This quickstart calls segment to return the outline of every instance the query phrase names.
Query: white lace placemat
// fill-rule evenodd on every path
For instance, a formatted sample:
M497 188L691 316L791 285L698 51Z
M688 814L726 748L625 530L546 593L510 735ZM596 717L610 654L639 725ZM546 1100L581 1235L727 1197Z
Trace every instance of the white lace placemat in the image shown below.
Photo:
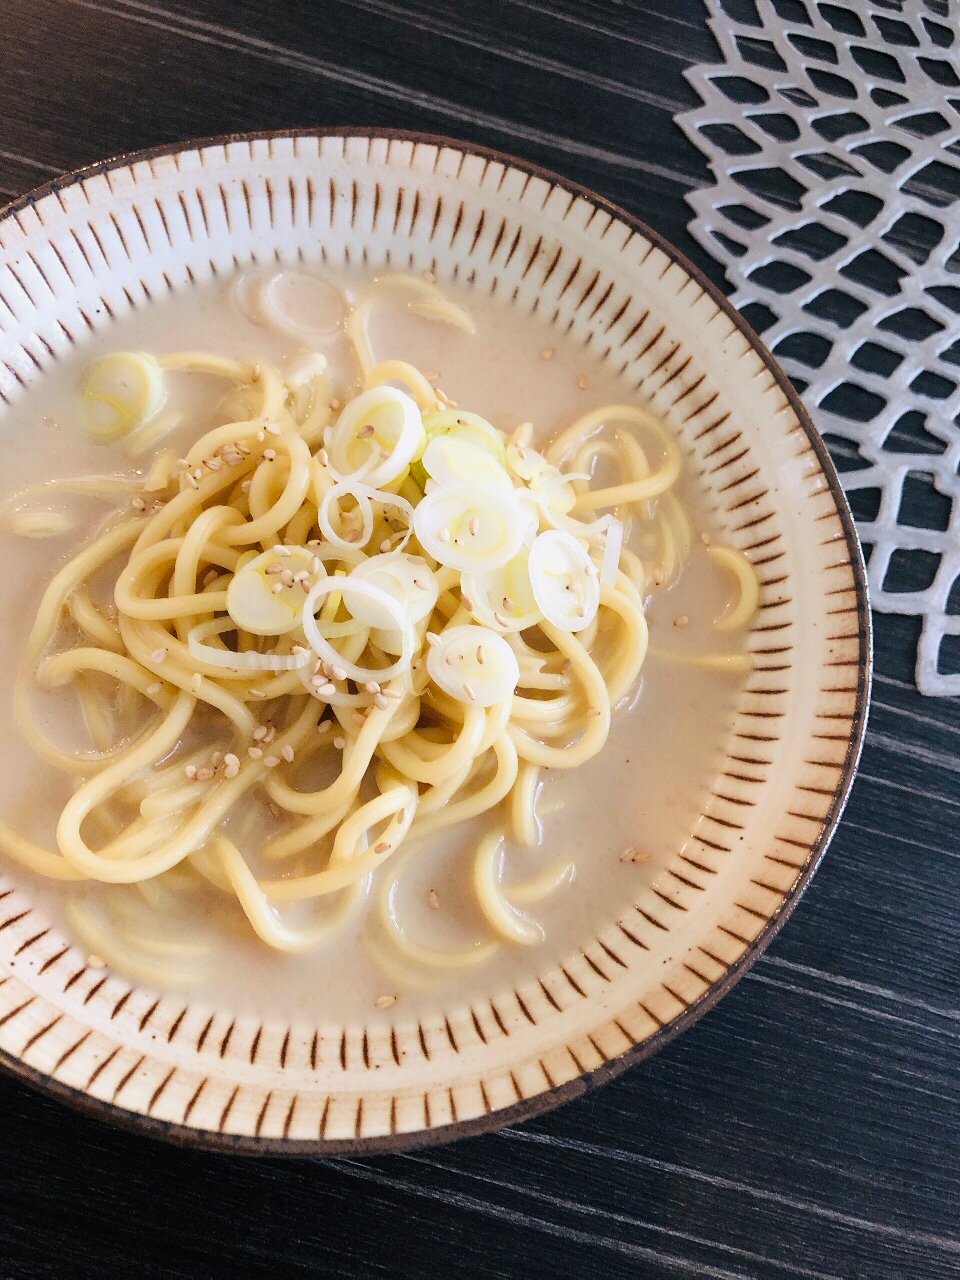
M915 677L921 693L960 695L960 112L960 37L954 0L723 0L706 0L724 63L694 67L686 74L705 105L678 118L679 125L712 162L717 185L689 196L697 214L690 231L726 267L733 299L790 373L837 462L864 544L874 609L923 617Z

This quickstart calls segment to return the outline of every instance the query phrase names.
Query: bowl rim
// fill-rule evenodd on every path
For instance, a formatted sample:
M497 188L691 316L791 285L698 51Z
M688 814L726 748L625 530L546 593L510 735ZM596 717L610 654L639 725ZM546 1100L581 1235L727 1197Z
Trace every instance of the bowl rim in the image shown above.
M840 822L857 772L867 725L873 669L873 636L865 562L852 515L829 451L793 384L759 336L716 285L687 255L645 222L607 198L549 168L485 145L422 131L358 126L305 127L237 132L177 141L120 153L64 173L0 207L0 224L47 197L105 172L172 155L218 146L301 138L365 138L447 148L512 168L579 196L647 239L696 282L746 339L784 395L815 452L836 505L856 590L858 633L861 651L850 737L836 792L820 833L799 876L763 929L725 973L680 1015L641 1042L592 1070L532 1097L469 1120L382 1137L306 1140L222 1133L147 1116L63 1083L0 1048L0 1069L30 1087L115 1128L167 1141L181 1147L235 1154L315 1158L381 1155L443 1145L531 1119L583 1095L654 1055L713 1008L765 952L792 913L819 866Z

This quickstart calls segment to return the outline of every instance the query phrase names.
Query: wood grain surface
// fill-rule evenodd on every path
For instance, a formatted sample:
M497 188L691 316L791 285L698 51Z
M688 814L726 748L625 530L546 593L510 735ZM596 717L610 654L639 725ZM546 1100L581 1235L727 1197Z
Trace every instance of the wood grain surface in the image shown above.
M960 710L955 702L922 700L912 688L914 622L877 618L877 673L872 717L860 776L838 835L810 890L774 947L719 1007L653 1060L588 1097L523 1127L424 1153L366 1161L294 1162L232 1158L180 1150L105 1128L5 1079L0 1080L0 1276L5 1277L520 1277L858 1277L921 1280L960 1276L960 922ZM697 0L46 0L3 0L0 48L0 192L11 197L87 162L156 143L246 129L348 124L428 130L501 148L582 182L652 224L719 280L719 272L687 236L685 193L709 179L705 164L672 124L673 113L695 102L682 68L716 52Z

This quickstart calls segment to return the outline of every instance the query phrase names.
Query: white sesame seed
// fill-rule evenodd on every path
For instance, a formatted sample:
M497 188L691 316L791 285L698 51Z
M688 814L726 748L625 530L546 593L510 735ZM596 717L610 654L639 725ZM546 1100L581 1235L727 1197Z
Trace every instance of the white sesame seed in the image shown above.
M364 425L357 434L357 439L364 440L373 437L375 430L374 425L367 423L369 424Z
M185 776L189 779L192 780L196 779L198 771L196 765L190 764L184 767Z
M284 569L281 574L281 581L284 586L291 587L294 585L295 579L292 571L288 569Z
M464 681L463 685L463 689L470 701L475 701L476 695L471 685Z
M271 593L276 595L280 593L284 588L284 584L282 580L274 584L271 588Z
M346 745L346 740L342 736L338 736L333 739L332 744L335 749L342 751Z
M474 610L474 604L471 598L465 596L461 596L461 601L463 605L467 610L467 611L472 613Z
M270 722L267 723L267 732L263 740L265 745L273 741L273 740L276 735L276 727Z
M509 627L509 620L498 612L494 612L494 617L497 623L505 629Z
M253 737L255 741L260 741L266 737L268 730L265 725L261 725L253 732Z
M192 474L186 473L185 478L190 487L195 490L199 488L198 482Z
M251 688L249 691L250 696L257 699L266 699L268 695L262 690L258 688Z
M92 969L105 969L107 966L105 961L100 956L95 953L91 953L87 958L87 965Z
M352 529L345 532L344 539L348 542L352 543L360 540L361 536L361 531L356 529Z
M402 700L404 695L400 690L390 688L382 691L382 695L383 697L397 701Z
M476 656L477 662L481 665L483 665L485 661L484 651L482 645L478 645L476 651Z
M378 709L383 710L389 706L389 701L383 693L376 693L374 700L375 704Z
M396 1002L397 998L395 995L382 995L375 1000L375 1007L378 1009L385 1009L391 1006Z
M198 672L193 675L191 682L191 691L195 693L199 693L202 687L203 676Z
M138 512L142 512L146 510L146 503L142 497L134 497L131 501L131 507Z
M256 437L259 443L265 440L265 430L259 430Z
M248 494L251 487L252 481L249 479L245 479L241 484L241 491Z
M206 766L205 766L197 770L196 777L197 780L202 782L211 780L214 776L214 770Z
M224 772L224 777L229 780L237 776L240 771L239 763L235 764L231 764L225 765Z
M216 472L222 469L223 463L221 459L211 457L213 458L203 459L203 465L212 472Z
M309 568L309 572L313 574L320 572L322 566L322 562L318 556L313 556L310 561Z
M284 565L279 561L274 561L268 565L265 571L266 575L274 575L284 573Z
M189 460L185 458L180 458L176 460L176 467L181 470L189 470L190 466Z
M380 693L380 685L376 681L370 680L364 684L365 691L375 694Z
M451 534L448 528L444 527L439 530L438 537L441 542L449 542L451 539Z
M159 647L151 653L151 661L156 664L162 663L167 658L167 648Z
M341 408L341 400L334 398L329 401L329 406L332 410L336 411Z
M384 553L389 552L392 544L390 538L388 537L379 544L379 548L380 552Z
M431 888L428 893L428 905L433 910L439 910L440 904L439 897L435 890Z
M437 633L427 632L426 635L426 640L430 645L435 646L440 643L440 637Z
M677 616L674 620L674 626L680 628L685 627L689 624L690 618L684 614Z
M295 583L301 583L309 577L310 575L307 570L302 570L292 574L292 581Z
M593 579L597 574L597 569L592 561L588 561L585 567L585 575Z
M334 665L332 668L332 673L335 679L339 681L345 681L347 677L347 674L345 669L338 665Z
M250 758L255 760L262 758L263 752L260 747L252 746L247 749L247 753Z
M224 755L223 760L225 766L239 765L240 761L236 754L231 752Z
M277 436L281 434L281 429L277 423L270 423L266 424L265 430L270 434Z
M273 462L277 456L276 451L272 448L268 448L263 451L262 458L268 462Z
M268 768L275 768L280 762L280 757L271 755L264 758L264 765Z
M561 674L565 674L571 670L573 665L573 662L571 658L566 658L561 665L560 670Z
M311 548L318 547L322 544L320 539L310 539L306 545Z
M516 606L514 601L510 596L504 595L502 601L504 610L509 613L514 612Z
M587 713L588 717L597 717L601 715L601 709L594 707L589 707Z
M156 681L147 686L146 693L151 696L153 696L161 692L163 688L163 683L160 681Z
M478 517L474 516L470 520L468 528L471 535L475 536L479 533L480 527L480 521Z
M281 749L281 755L285 761L289 763L293 762L295 755L294 748L289 744L284 744Z
M374 853L382 853L387 851L390 847L389 841L381 841L375 844L374 849Z

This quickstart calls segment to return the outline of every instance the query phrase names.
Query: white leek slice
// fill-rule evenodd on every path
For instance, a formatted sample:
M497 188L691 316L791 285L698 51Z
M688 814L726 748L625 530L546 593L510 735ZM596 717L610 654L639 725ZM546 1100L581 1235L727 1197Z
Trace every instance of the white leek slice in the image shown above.
M490 706L512 696L520 677L518 660L510 645L498 634L486 627L468 624L445 629L427 653L428 674L440 688L459 701L482 707Z
M328 363L326 356L318 352L311 352L290 364L285 373L285 381L287 386L293 390L298 390L325 373Z
M501 632L518 632L535 625L543 618L531 586L529 571L529 549L522 546L517 555L504 566L484 572L465 572L461 579L461 596L467 608L481 624Z
M410 623L415 624L431 613L439 596L439 585L436 577L425 560L418 556L401 552L390 552L369 557L354 568L348 576L349 582L364 581L373 583L391 594L402 608ZM348 606L354 618L379 631L388 631L396 629L392 619L374 600L358 596Z
M314 661L314 655L311 650L304 648L301 652L288 655L264 654L253 652L235 652L205 643L210 636L219 635L236 629L236 622L230 617L216 619L199 624L190 629L187 636L188 651L194 658L207 664L237 671L271 671L276 672L301 669Z
M533 593L544 618L562 631L578 632L590 625L597 613L600 597L599 576L584 543L569 533L558 530L547 530L536 538L529 554L529 571Z
M426 495L414 511L414 530L423 549L440 563L460 571L496 569L511 560L520 549L528 523L521 508L516 490L487 485L462 484L439 486Z
M291 586L284 584L283 575L288 571L291 575L307 572L310 584L316 575L309 570L314 557L310 549L293 546L283 549L290 554L280 556L271 550L258 555L238 569L227 588L227 610L237 627L258 635L280 635L299 625L305 593L298 580Z
M470 444L487 452L502 465L506 465L507 453L502 433L484 418L462 410L450 409L428 414L424 419L424 426L428 440L447 436Z
M339 290L321 278L298 271L285 270L277 273L261 284L258 291L259 308L267 323L307 346L311 346L320 340L337 332L345 317L344 300Z
M334 545L346 549L356 549L366 545L371 536L373 528L373 513L369 497L362 491L363 487L358 481L344 480L336 483L326 492L318 509L318 525L325 538ZM362 522L358 529L354 522L348 529L349 536L342 535L335 530L330 520L330 508L333 502L348 496L354 497Z
M506 470L490 452L454 435L446 434L436 436L428 441L422 460L422 465L427 475L437 482L444 485L472 482L512 487L512 482Z
M302 609L302 625L307 640L318 657L334 666L341 668L347 677L361 683L372 679L382 683L409 669L417 643L416 634L401 605L392 594L374 583L356 579L351 576L327 578L316 583L307 596ZM342 592L344 605L351 612L359 597L374 602L401 635L402 640L401 653L396 662L385 668L375 669L361 667L343 657L322 634L314 613L317 602L334 591Z
M381 385L363 393L348 402L334 426L324 434L332 468L343 477L363 472L363 480L376 488L399 477L423 448L425 436L421 413L415 401L405 393L388 385Z
M530 492L552 512L567 514L576 503L576 494L570 482L576 479L591 479L586 473L565 474L552 464L539 452L525 445L510 443L506 450L508 468L520 479L528 484Z
M83 383L84 415L88 431L97 439L110 440L126 434L154 417L164 405L167 393L162 368L152 356L139 352L114 352L99 359L90 368Z
M326 492L318 510L318 524L321 531L328 540L343 549L354 550L366 545L370 538L373 528L373 515L371 503L376 502L383 506L394 508L402 512L408 524L395 550L403 551L413 531L414 507L406 498L365 484L355 479L347 479L336 483ZM349 532L357 536L343 536L335 531L330 521L329 512L332 502L344 496L354 496L363 522L358 531L355 523Z

